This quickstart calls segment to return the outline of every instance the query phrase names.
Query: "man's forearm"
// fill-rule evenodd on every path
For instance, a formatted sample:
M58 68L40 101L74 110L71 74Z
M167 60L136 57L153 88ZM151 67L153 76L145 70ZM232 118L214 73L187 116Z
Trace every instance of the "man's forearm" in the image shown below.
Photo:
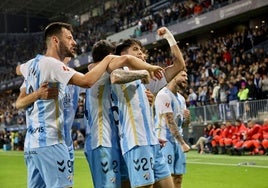
M174 120L174 116L173 113L166 113L165 116L167 125L171 133L177 141L181 144L185 144L185 142L183 138L178 129L178 125L176 124Z
M21 92L16 102L16 104L15 104L17 109L25 108L26 107L33 103L37 100L38 100L39 96L38 96L37 92L33 92L33 93L27 95L26 92Z
M148 82L149 78L149 74L148 71L144 70L129 70L117 69L113 71L110 76L111 82L113 84L122 84L130 82L135 80L142 79Z

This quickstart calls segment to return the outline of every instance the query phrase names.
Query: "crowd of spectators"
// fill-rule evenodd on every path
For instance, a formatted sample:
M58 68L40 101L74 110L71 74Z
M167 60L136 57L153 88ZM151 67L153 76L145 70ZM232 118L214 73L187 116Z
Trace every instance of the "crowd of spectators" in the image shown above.
M144 32L151 32L162 26L166 26L176 21L180 21L194 16L227 4L228 0L204 0L200 1L194 0L185 0L180 2L173 0L150 0L144 1L128 0L113 5L108 9L104 11L102 15L92 17L87 21L80 25L74 27L74 36L77 42L77 51L78 55L91 51L91 48L96 41L103 39L112 34L130 27L137 26L138 31L137 32L139 36ZM24 62L30 58L34 57L38 53L42 53L44 50L44 42L42 33L29 33L25 34L4 34L0 35L0 54L3 54L0 58L0 65L2 69L0 76L0 83L13 78L16 77L14 69L16 65ZM201 10L197 13L196 10L196 6L202 6ZM160 6L151 6L157 4ZM135 37L136 33L132 36Z
M187 93L187 102L189 106L199 106L213 104L225 103L235 101L240 101L262 99L268 99L268 79L267 75L268 69L268 55L267 50L260 47L256 47L261 41L267 41L267 25L266 23L256 28L250 28L220 36L216 36L205 42L195 44L196 48L192 49L187 46L180 46L186 62L189 76L189 90ZM11 79L15 77L15 68L17 64L21 63L30 58L43 51L43 43L42 34L15 35L8 35L0 37L1 41L0 46L0 53L3 54L0 58L0 62L1 70L5 70L0 75L0 83ZM89 52L95 41L102 39L107 35L106 31L102 29L101 24L105 18L101 17L95 17L80 26L75 28L75 34L79 47L79 54ZM18 125L25 125L24 111L16 110L14 104L17 97L17 93L11 93L0 97L0 114L1 126L0 124L1 136L5 126ZM111 13L118 14L115 18L122 18L126 19L123 25L134 22L135 15L132 10L146 10L145 3L134 0L132 4L124 5L127 9L120 8L123 4L118 5ZM172 63L172 58L166 48L162 47L157 50L152 50L148 51L148 62L162 66L168 65ZM189 0L181 2L171 1L170 6L157 11L158 15L162 12L173 12L172 14L163 14L166 20L172 20L177 19L182 16L173 13L179 10L178 6L196 4L197 1ZM246 95L238 95L239 92L243 92L243 89L248 90ZM82 113L82 104L79 109L79 113ZM169 23L167 21L161 22L163 24ZM131 8L131 14L127 11ZM140 20L136 20L137 25ZM216 2L224 2L222 1L213 1ZM151 4L155 2L151 0ZM204 3L209 1L201 1ZM78 114L79 118L82 115ZM155 26L158 27L160 23Z

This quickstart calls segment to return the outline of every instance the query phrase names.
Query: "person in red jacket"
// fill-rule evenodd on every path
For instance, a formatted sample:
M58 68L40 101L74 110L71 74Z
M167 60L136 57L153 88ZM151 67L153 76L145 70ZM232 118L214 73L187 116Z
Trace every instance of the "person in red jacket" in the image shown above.
M268 118L265 118L262 126L262 135L263 141L262 139L261 144L264 149L266 155L268 155Z
M229 121L228 120L225 124L225 125L222 131L221 132L220 136L217 138L219 139L218 142L218 149L220 154L222 154L229 153L230 149L232 146L232 137L235 131L235 126Z
M248 130L244 135L243 141L244 139L244 141L241 148L243 153L245 151L250 151L250 154L254 155L257 154L262 154L264 153L261 147L262 133L262 126L254 122L256 121L253 120L249 120L247 126L248 126Z
M225 149L224 149L223 145L220 145L220 140L225 137L224 135L226 131L226 127L225 123L222 123L219 129L218 127L213 133L213 136L211 141L211 145L213 149L213 151L216 151L221 154L225 153Z
M247 127L244 124L240 119L237 119L235 122L235 131L232 137L232 142L233 148L231 150L231 154L236 154L241 155L241 151L238 149L242 147L244 136L247 131Z

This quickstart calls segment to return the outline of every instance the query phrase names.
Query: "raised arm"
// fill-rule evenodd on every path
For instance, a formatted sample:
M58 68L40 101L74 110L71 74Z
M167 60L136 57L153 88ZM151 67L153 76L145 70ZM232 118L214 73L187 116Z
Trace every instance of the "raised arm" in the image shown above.
M174 56L173 64L165 68L165 75L167 82L171 81L174 76L178 74L177 73L186 68L185 62L183 58L183 56L172 33L166 27L162 27L158 29L157 32L160 37L165 38L168 42L170 46L172 55Z

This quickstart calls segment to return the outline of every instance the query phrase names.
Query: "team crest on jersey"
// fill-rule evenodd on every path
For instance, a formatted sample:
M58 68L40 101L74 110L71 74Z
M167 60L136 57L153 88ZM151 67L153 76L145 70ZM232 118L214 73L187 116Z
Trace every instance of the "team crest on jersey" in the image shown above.
M148 172L143 175L143 176L145 180L149 180L150 178L150 172L149 174Z
M114 177L110 178L110 181L113 183L117 182L116 181L116 179L117 178Z
M68 176L67 178L70 182L73 181L73 175Z
M170 105L170 103L166 103L165 106L168 108Z
M70 71L68 67L67 66L63 66L63 70L66 71Z

